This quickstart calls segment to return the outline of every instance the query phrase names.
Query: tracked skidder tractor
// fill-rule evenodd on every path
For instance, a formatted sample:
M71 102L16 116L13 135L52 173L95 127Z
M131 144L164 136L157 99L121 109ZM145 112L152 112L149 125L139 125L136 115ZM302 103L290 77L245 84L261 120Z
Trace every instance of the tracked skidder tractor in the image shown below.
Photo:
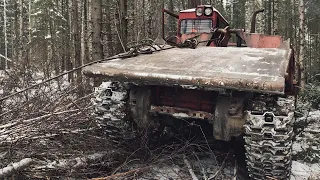
M165 46L146 41L132 45L127 53L117 55L116 59L92 65L85 68L84 73L91 77L99 77L105 80L100 87L96 89L96 95L95 102L97 114L105 121L111 124L120 124L124 121L132 120L139 128L160 130L181 121L198 122L207 122L212 126L213 136L218 140L229 141L233 138L243 136L245 143L247 170L251 179L289 179L291 168L292 144L294 113L294 101L297 94L295 76L295 64L294 53L289 41L284 41L279 35L266 35L255 33L255 17L264 10L254 12L250 33L240 29L231 29L226 19L213 7L209 5L200 5L196 8L180 11L178 15L163 9L163 38L166 42ZM176 19L177 33L165 36L167 30L165 16ZM115 129L110 124L110 129Z

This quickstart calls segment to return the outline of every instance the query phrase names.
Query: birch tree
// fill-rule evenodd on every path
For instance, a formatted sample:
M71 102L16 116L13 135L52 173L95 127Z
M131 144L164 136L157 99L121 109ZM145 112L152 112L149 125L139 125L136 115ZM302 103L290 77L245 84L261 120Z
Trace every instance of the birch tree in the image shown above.
M304 79L305 81L304 74L304 54L305 36L305 7L304 0L299 0L299 15L300 19L299 28L300 40L299 57L299 65L302 72L301 73L301 77L299 78L301 82L301 87L304 87Z

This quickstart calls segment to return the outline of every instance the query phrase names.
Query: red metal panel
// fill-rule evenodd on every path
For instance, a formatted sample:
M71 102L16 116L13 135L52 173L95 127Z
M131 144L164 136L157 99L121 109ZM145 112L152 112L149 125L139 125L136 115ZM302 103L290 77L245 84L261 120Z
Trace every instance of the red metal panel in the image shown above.
M274 35L274 36L269 35L257 34L253 33L255 34L246 34L244 35L245 41L248 47L259 48L280 48L281 45L283 41L281 37L281 36Z
M155 88L154 88L152 93L153 93L154 100L153 100L152 104L159 106L165 106L192 109L192 110L210 112L214 112L215 104L214 100L215 100L217 95L216 93L207 91L191 90L179 88L169 87L159 86Z

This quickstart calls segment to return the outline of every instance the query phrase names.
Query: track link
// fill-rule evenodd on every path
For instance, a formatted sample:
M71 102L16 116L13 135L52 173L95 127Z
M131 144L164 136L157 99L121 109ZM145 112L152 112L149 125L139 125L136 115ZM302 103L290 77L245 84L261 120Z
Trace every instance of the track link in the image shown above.
M292 125L294 121L294 100L289 98L274 98L261 96L261 97L255 99L249 104L249 108L246 112L245 136L244 135L247 167L250 178L259 180L264 179L270 179L285 180L290 179L292 159L292 145L293 129Z
M99 87L95 88L94 97L92 100L94 105L96 118L98 122L98 124L102 126L101 128L105 130L106 135L113 143L118 144L129 134L128 131L125 135L126 129L127 131L129 124L125 121L128 117L127 104L128 92L124 85L118 82L103 82Z

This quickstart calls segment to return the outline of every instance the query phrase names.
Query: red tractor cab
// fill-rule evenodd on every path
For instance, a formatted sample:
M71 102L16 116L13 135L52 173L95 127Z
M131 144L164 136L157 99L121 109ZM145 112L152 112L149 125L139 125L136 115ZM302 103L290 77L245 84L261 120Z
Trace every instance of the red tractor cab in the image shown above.
M210 5L200 5L196 8L188 9L179 12L179 16L163 8L163 38L167 41L172 41L172 39L176 39L173 41L178 44L183 43L190 39L197 40L197 43L206 42L206 46L228 46L228 43L231 36L229 30L229 24L226 20L217 9ZM165 12L178 20L178 24L177 33L175 37L165 37L165 30L164 26L165 22ZM243 32L243 30L238 30L239 32Z
M181 42L183 42L187 39L192 38L196 36L199 36L200 41L207 41L211 38L211 34L215 29L220 28L224 28L228 26L230 26L229 25L225 18L221 15L219 11L213 7L208 5L201 5L196 8L180 11L179 17L178 34L177 32L179 38L181 38ZM214 46L214 43L211 43L212 46Z
M174 44L183 47L190 47L190 40L194 47L200 44L205 44L206 46L223 47L232 46L243 47L266 48L279 48L284 40L280 36L276 35L267 35L255 33L256 25L256 18L257 14L261 13L265 10L259 10L254 13L252 17L251 28L250 32L247 32L243 29L231 29L227 21L217 9L210 5L200 5L195 8L180 11L178 15L163 8L163 39L168 43ZM177 31L176 35L172 36L165 36L165 14L168 14L173 17L177 19L178 23ZM232 35L235 35L233 39L232 40Z

